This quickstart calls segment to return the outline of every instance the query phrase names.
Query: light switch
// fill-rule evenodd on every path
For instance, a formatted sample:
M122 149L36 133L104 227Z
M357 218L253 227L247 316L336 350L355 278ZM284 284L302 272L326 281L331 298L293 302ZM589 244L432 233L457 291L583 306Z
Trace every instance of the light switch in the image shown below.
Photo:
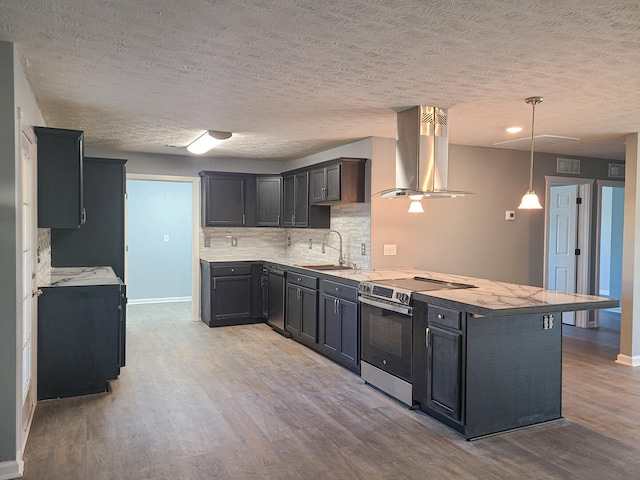
M384 244L384 248L383 253L386 256L392 256L396 255L396 244Z
M515 219L515 211L506 211L505 214L505 220L510 221L516 220Z
M169 235L167 234L165 234L163 238L164 242L164 243L168 243L169 241Z

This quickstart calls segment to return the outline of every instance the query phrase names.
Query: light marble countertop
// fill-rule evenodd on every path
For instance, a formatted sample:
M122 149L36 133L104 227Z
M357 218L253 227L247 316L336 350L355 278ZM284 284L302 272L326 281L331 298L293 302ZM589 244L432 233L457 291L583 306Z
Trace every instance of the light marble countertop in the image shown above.
M52 267L50 282L47 284L40 285L40 287L71 286L111 285L119 284L120 280L110 266L96 266L94 267Z
M359 270L346 269L329 271L306 268L308 270L324 276L330 276L357 282L419 277L472 285L476 288L441 290L434 290L416 293L415 298L425 302L462 310L479 315L509 315L535 313L546 313L619 307L619 300L590 295L575 294L546 290L541 287L514 284L466 276L434 272L410 268ZM262 261L302 269L306 269L300 265L281 260L261 259L238 259L238 261Z

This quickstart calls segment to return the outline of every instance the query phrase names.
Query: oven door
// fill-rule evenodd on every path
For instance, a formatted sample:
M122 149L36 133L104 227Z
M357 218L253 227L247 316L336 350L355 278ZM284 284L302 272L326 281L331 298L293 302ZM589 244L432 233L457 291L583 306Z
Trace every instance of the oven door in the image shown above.
M366 362L382 370L411 383L412 317L412 308L407 306L395 305L388 304L364 297L359 297L361 308L361 359Z

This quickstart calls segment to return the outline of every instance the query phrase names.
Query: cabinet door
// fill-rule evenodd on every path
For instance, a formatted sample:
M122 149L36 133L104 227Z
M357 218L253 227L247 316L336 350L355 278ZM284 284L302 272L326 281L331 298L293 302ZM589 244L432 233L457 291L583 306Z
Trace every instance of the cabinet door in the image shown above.
M111 266L118 277L124 281L124 246L125 190L125 160L96 158L86 158L83 163L84 203L87 212L85 225L78 229L51 229L51 264L56 267L77 266Z
M462 360L462 334L439 328L430 324L427 334L428 354L427 396L426 401L428 407L450 417L455 420L461 420L462 392L461 374Z
M256 226L269 226L276 227L280 226L281 212L281 202L282 180L281 176L273 177L266 177L258 176L256 179L257 199L256 210L257 215Z
M251 275L237 275L239 276L217 277L213 277L211 283L212 294L211 297L211 318L212 325L220 326L223 325L231 325L237 323L247 323L241 320L251 319Z
M327 353L335 359L338 356L341 349L341 335L342 331L340 314L338 313L337 304L338 298L323 293L321 297L323 315L321 319L322 325L320 342L328 351Z
M345 365L355 366L359 365L359 339L358 316L357 304L346 300L339 299L337 302L338 313L340 317L341 333L340 355Z
M305 340L312 343L317 343L317 295L316 291L310 290L305 288L301 288L302 296L300 335Z
M220 226L242 226L246 224L245 203L246 177L237 175L206 175L202 177L203 187L203 227Z
M333 165L326 167L325 172L325 201L341 201L341 165L342 164L338 163Z
M294 214L295 218L294 222L294 226L300 227L304 227L308 226L309 204L309 172L303 172L295 175L295 194L294 192L295 199Z
M282 227L290 227L294 225L295 217L295 175L289 175L284 177L283 178L283 198Z
M310 201L313 203L322 202L326 197L326 173L325 168L319 168L317 169L311 170L310 177L311 175L310 184Z
M285 329L295 337L300 336L302 314L301 287L288 283L287 282L286 295L286 304Z
M33 127L38 139L38 228L61 228L70 229L80 227L84 222L83 187L83 131L70 130L41 127Z

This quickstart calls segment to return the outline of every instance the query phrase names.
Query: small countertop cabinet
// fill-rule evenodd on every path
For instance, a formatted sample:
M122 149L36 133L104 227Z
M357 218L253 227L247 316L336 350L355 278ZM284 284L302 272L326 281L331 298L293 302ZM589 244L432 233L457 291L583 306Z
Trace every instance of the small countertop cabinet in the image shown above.
M326 205L364 202L365 180L365 159L342 158L321 164L310 170L311 180L310 203L318 205Z
M109 390L109 380L116 379L125 363L126 311L126 289L110 267L87 267L53 269L51 284L39 286L43 293L38 300L38 400L44 400L105 392Z
M200 263L201 279L201 320L210 327L224 326L263 322L260 286L260 279L262 268L261 264L243 263L211 262L202 259Z
M38 140L38 174L38 228L60 228L71 229L80 227L84 222L83 187L83 131L39 127L33 127Z
M438 305L429 304L417 301L414 306L412 375L414 403L423 411L460 432L468 439L561 418L561 323L559 318L554 326L553 314L529 314L505 316L479 316Z

